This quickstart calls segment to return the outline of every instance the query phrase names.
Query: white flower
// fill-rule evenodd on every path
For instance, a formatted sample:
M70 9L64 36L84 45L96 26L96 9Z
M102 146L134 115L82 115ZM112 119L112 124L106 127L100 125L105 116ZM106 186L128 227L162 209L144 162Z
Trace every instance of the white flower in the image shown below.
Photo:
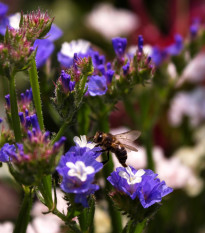
M73 141L78 144L79 147L87 147L91 149L93 149L95 147L96 143L91 142L93 143L88 143L87 140L86 135L81 135L80 138L76 136L73 138Z
M9 16L8 20L9 18L9 24L12 28L16 29L19 29L19 25L21 17L21 14L18 12L14 14L10 16Z
M93 10L93 11L88 14L85 21L85 24L99 32L106 38L109 40L115 37L123 35L127 35L133 31L138 27L139 23L138 17L130 11L127 10L114 8L112 5L104 3L105 4L100 4L96 7Z
M62 54L68 57L73 58L74 54L75 53L79 54L77 53L85 54L87 53L91 46L90 42L87 41L82 39L78 39L80 40L74 40L69 43L67 42L65 42L62 44L61 51Z
M193 83L201 82L204 80L205 74L205 68L204 70L205 62L205 53L203 52L204 53L200 53L191 60L187 65L184 70L182 75L179 79L177 86L181 86L183 83L187 81Z
M190 122L191 126L197 126L201 121L205 119L205 101L204 103L205 95L205 88L201 87L199 87L190 92L180 92L175 96L171 102L171 106L168 115L170 122L173 126L177 126L182 123L183 116L187 116L190 118Z
M140 183L142 181L142 177L145 173L146 172L142 169L140 169L134 174L129 166L125 168L127 169L125 170L128 172L122 171L119 172L119 176L120 176L125 179L126 179L128 184L131 185L138 183Z
M5 223L0 223L0 232L8 233L13 232L13 227L14 229L13 223L9 222L3 222Z
M87 175L91 174L95 172L95 169L91 166L87 166L86 168L85 164L81 161L77 161L75 164L71 162L67 162L66 165L66 166L71 169L68 172L68 176L76 177L83 182L86 181L87 177Z

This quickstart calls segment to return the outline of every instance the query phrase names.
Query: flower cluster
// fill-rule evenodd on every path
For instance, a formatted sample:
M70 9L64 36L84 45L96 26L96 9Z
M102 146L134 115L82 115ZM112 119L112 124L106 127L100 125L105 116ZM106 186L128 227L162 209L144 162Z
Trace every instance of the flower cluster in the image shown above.
M17 170L12 169L14 177L18 180L24 184L29 185L38 183L42 178L42 176L50 174L54 169L58 161L58 156L61 148L65 141L65 137L61 137L59 141L57 141L53 146L49 138L51 133L47 131L44 134L40 129L36 114L30 116L30 121L32 126L32 130L27 130L27 137L23 139L23 143L16 143L16 145L10 145L7 143L1 148L0 155L0 161L5 162L11 162L10 166L14 165Z
M37 39L41 39L44 38L49 31L53 22L54 18L50 18L50 17L47 12L41 12L41 11L39 8L36 12L34 11L29 14L23 15L23 13L22 12L20 24L20 29L21 29L25 32L25 36L29 41L33 42Z
M32 89L30 88L25 91L25 93L22 93L20 94L21 98L18 102L18 110L21 124L22 124L23 129L25 129L25 134L26 132L26 131L31 125L30 116L36 113L33 105L33 98ZM5 97L6 103L5 107L7 116L8 123L11 124L11 111L10 100L10 96L8 93Z
M47 13L42 13L39 9L37 12L33 12L30 14L25 15L21 14L21 19L19 13L9 17L5 17L6 11L4 17L4 21L0 22L0 26L2 27L1 33L5 34L5 38L4 43L0 43L0 56L1 60L2 72L8 74L8 67L13 67L12 73L10 70L10 76L14 72L24 69L28 66L29 61L36 55L35 48L41 47L41 51L38 52L38 67L44 64L46 60L54 50L54 46L52 42L54 40L61 36L62 32L58 28L54 27L52 34L56 35L53 37L51 36L49 40L42 41L36 39L41 39L45 37L49 31L51 27L53 20L49 17Z
M152 53L151 57L152 56L153 61L157 67L158 66L161 65L163 62L172 56L176 56L180 54L183 50L184 46L183 39L180 34L176 34L175 37L175 42L167 47L163 49L161 49L157 47L153 47Z
M141 205L145 208L147 208L154 204L158 202L161 202L162 198L163 197L173 191L173 189L166 186L165 182L164 181L160 182L161 181L157 178L157 174L150 170L142 170L144 169L136 170L132 167L122 168L124 167L119 167L115 170L117 171L112 172L110 176L108 177L108 181L119 191L127 194L133 200L137 198L140 200Z
M61 189L66 193L75 194L75 203L81 203L84 207L88 207L87 197L94 192L99 189L99 186L93 183L94 181L95 174L103 167L102 163L98 162L94 159L99 156L99 148L95 147L92 143L86 143L86 136L81 136L81 140L77 137L73 138L76 143L76 146L71 147L69 151L63 156L62 156L59 164L56 169L62 177Z

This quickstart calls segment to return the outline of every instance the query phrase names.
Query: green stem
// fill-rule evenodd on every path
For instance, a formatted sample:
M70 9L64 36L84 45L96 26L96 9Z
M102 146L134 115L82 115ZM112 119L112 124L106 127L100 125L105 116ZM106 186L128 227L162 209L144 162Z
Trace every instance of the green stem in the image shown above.
M31 66L28 71L29 73L30 81L32 89L33 96L34 102L35 107L39 123L41 131L42 130L44 130L44 126L43 117L41 101L40 94L40 89L38 79L38 75L36 65L35 58L33 58L31 64Z
M45 205L50 209L48 210L52 210L53 206L52 191L52 186L51 175L46 176L42 177L42 181L41 182L38 186L38 188L42 195L44 199Z
M137 223L137 227L136 225L135 228L133 232L134 233L142 233L145 228L147 220L146 219L140 223Z
M11 110L12 125L14 132L16 142L20 142L22 137L21 135L20 118L19 120L18 109L17 100L16 96L15 85L15 76L13 75L11 75L9 81L10 96Z
M66 129L69 123L67 122L68 121L64 122L60 129L55 137L52 141L52 145L53 144L61 138L61 136L63 136Z
M108 163L104 166L103 170L103 174L105 181L106 198L108 203L108 208L111 219L112 225L112 232L114 233L118 233L122 231L122 225L121 214L115 208L111 199L111 198L106 194L110 192L112 188L111 184L107 181L107 177L113 172L113 168L114 168L112 159L110 156L110 159ZM107 114L103 114L102 117L99 118L99 130L101 130L105 132L109 132L109 128L108 113Z
M144 142L144 143L147 155L147 167L150 169L154 171L155 167L154 165L152 149L153 147L153 139L152 130L149 130L143 134L147 134L143 136Z
M32 197L33 191L28 187L24 188L25 194L23 201L16 223L13 233L26 233L27 226L29 222L30 218L30 213L32 205Z

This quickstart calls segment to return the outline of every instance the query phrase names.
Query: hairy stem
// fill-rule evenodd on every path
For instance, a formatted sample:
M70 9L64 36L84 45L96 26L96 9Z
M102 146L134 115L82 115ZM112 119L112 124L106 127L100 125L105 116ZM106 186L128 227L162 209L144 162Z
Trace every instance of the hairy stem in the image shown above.
M28 72L29 72L30 81L32 90L34 103L38 119L41 131L42 130L44 130L44 126L43 117L41 101L40 94L40 88L38 80L38 75L36 65L35 59L34 57L31 63L31 67L30 67Z
M20 209L20 210L16 223L13 233L26 233L26 231L30 218L30 213L32 205L32 197L33 191L29 187L25 187L24 190L25 193L22 205Z
M20 118L19 120L18 109L17 100L15 86L15 76L13 75L11 75L9 81L10 99L11 107L11 111L12 125L14 132L16 142L20 142L22 137L21 135Z

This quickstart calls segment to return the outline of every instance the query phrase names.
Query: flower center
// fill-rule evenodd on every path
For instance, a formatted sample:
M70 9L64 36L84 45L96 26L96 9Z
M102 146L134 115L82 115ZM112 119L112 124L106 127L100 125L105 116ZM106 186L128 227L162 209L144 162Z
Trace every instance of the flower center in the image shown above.
M142 169L139 170L134 174L129 166L126 169L126 171L121 171L119 172L119 176L123 177L122 178L126 179L128 184L131 185L135 185L133 184L140 183L142 181L142 177L145 173L146 172Z
M79 161L75 162L77 163L68 162L67 161L66 166L71 169L68 172L68 176L76 177L83 182L86 181L87 177L87 175L91 174L95 172L95 170L92 166L88 166L86 167L84 163L85 162Z

